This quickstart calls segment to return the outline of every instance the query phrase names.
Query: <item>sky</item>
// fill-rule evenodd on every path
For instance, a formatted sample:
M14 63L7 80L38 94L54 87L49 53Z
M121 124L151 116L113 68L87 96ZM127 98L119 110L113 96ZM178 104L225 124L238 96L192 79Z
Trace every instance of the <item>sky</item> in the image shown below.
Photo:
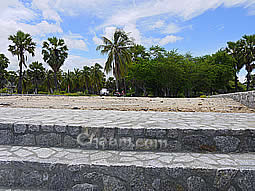
M35 57L29 57L28 64L35 60L43 63L47 68L47 64L43 62L41 54L42 48L42 43L49 37L55 36L59 38L63 38L69 49L69 56L62 68L64 71L76 68L82 69L84 65L90 66L96 63L104 65L106 57L100 54L95 48L103 42L99 39L103 36L111 38L116 28L122 28L127 32L135 39L135 43L144 45L147 49L153 45L159 45L168 50L177 49L181 53L185 53L189 52L194 56L201 56L214 53L221 48L225 48L228 41L237 41L245 34L250 35L255 33L255 0L0 0L0 53L4 53L9 59L11 63L8 68L10 70L18 70L18 64L17 57L13 57L8 51L8 45L12 43L8 39L9 35L13 35L19 30L30 33L37 45ZM239 75L240 82L245 80L245 74L244 68Z

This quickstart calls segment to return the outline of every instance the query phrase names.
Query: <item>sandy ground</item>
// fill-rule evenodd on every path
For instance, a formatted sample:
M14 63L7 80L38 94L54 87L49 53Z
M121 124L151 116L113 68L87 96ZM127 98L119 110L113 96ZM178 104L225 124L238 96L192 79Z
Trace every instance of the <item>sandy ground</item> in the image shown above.
M255 113L255 109L250 109L243 105L231 99L219 98L160 98L126 97L82 97L56 96L0 96L0 107L27 108L35 108L70 109L93 110L108 110L131 111L150 111L173 112L210 112L239 113Z

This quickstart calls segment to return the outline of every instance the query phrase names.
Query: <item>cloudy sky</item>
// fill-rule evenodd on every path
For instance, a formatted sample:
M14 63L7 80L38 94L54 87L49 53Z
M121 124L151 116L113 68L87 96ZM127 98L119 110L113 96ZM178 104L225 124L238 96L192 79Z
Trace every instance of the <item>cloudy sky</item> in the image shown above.
M19 30L30 33L37 44L36 55L34 58L30 58L29 62L37 60L42 62L41 51L41 46L43 41L52 36L56 36L64 39L70 50L68 59L63 67L64 70L76 68L81 68L85 65L91 65L97 62L103 64L106 57L101 55L95 50L97 45L101 43L100 37L105 36L110 37L117 26L121 27L133 37L138 43L148 47L159 44L169 50L176 48L182 53L190 52L194 56L200 56L206 54L211 54L215 52L219 49L226 46L226 42L239 40L243 34L255 34L255 0L0 0L0 52L5 54L10 59L11 63L8 69L13 70L17 70L17 58L13 57L7 50L9 45L8 36ZM242 81L245 75L243 70L240 75Z

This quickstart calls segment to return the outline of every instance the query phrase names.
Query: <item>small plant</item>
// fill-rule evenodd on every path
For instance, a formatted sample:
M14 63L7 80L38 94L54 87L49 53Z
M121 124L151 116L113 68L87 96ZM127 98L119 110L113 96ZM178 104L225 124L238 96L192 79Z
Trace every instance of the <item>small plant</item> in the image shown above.
M205 95L201 95L200 98L207 98L207 96Z

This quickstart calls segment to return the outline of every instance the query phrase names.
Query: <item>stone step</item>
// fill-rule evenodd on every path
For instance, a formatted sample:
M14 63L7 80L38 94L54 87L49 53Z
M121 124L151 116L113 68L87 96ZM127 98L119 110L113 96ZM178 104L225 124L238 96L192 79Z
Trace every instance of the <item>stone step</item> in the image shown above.
M122 190L179 190L200 191L211 190L209 191L224 190L230 191L237 190L255 190L255 154L251 153L241 154L210 154L186 153L137 152L125 151L104 151L92 150L86 151L78 149L45 148L35 147L0 146L0 187L11 189L50 190Z
M255 152L255 114L241 113L223 113L174 113L152 112L141 112L101 111L93 111L42 109L0 108L0 144L5 145L52 147L74 148L89 149L131 151L151 151L170 152L233 153Z
M241 113L221 114L223 113L178 113L144 112L98 111L90 111L39 109L0 108L0 144L5 145L52 147L74 148L89 149L112 150L147 151L174 152L199 152L203 153L207 152L216 153L232 153L255 152L255 114Z

